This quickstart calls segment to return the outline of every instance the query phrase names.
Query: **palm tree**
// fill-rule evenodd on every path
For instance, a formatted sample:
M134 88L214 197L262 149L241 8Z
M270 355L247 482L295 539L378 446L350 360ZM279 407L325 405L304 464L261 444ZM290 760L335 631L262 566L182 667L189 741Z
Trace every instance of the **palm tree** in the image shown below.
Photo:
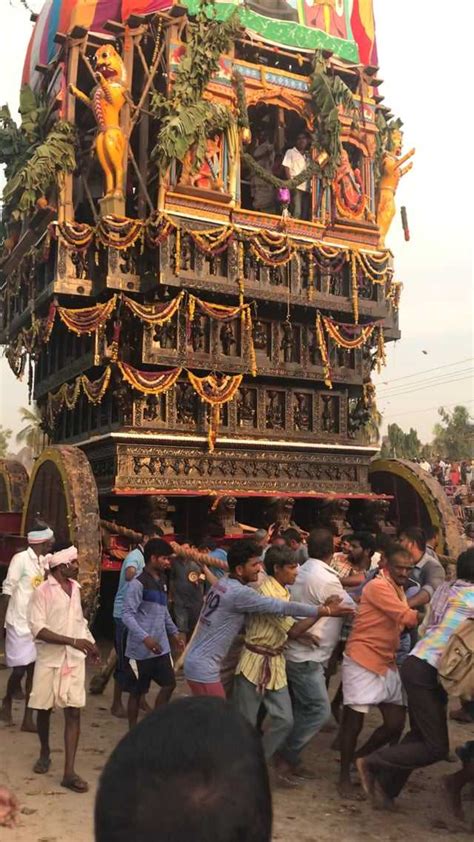
M369 444L378 444L380 440L380 429L383 420L382 415L377 409L375 405L371 408L371 417L365 426L365 431Z
M43 428L41 427L42 421L41 415L35 403L32 410L22 407L19 410L21 417L21 421L25 424L16 436L16 440L17 444L21 444L31 448L34 457L37 457L45 445Z

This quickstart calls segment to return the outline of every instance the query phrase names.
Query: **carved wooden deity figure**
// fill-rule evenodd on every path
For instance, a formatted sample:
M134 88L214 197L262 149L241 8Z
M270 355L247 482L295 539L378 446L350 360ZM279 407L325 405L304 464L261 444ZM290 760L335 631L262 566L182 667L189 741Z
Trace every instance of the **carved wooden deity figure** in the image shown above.
M283 350L284 362L292 362L293 357L294 337L292 323L287 319L283 324L282 328L282 332L281 349Z
M125 67L121 58L114 48L108 44L99 48L95 54L96 77L98 84L93 90L91 98L71 84L68 91L92 110L98 126L98 133L96 139L96 152L106 178L106 196L123 199L124 177L124 158L126 138L119 124L119 114L126 100L127 81Z
M241 524L237 522L235 518L237 502L235 498L231 496L223 496L215 500L211 508L208 521L207 528L209 535L217 537L228 535L243 534L243 529Z
M165 535L174 533L174 527L172 522L168 517L168 513L169 505L167 497L160 495L152 495L146 499L145 497L144 507L147 517L153 524L161 529Z
M337 537L352 531L353 530L347 519L348 512L350 504L347 499L338 499L340 500L325 501L321 507L318 519L318 526L323 526L329 528Z
M236 340L234 336L233 328L230 323L225 323L222 327L220 331L220 339L222 346L223 353L227 356L231 355L233 353L232 346L236 344Z
M382 175L379 185L377 207L377 221L380 231L379 246L384 247L386 237L396 211L395 194L401 177L407 173L412 167L412 162L405 167L401 166L414 155L415 150L411 149L407 154L401 157L403 135L398 129L391 132L391 150L385 153L382 164Z

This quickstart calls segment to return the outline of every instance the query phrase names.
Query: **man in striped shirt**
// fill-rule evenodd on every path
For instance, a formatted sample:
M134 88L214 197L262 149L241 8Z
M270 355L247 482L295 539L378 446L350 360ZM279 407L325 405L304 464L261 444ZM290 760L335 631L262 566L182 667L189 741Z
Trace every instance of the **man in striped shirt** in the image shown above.
M295 639L303 635L314 623L314 618L297 621L290 617L273 614L256 614L248 620L243 652L236 670L233 698L240 711L252 725L256 725L259 708L263 704L269 716L269 726L263 735L263 746L267 762L283 743L293 727L292 706L288 688L283 649L288 638ZM293 585L298 571L298 564L292 550L287 547L271 547L265 555L264 564L267 576L257 591L264 596L288 601L290 597L287 587ZM330 611L335 613L338 609L336 604Z

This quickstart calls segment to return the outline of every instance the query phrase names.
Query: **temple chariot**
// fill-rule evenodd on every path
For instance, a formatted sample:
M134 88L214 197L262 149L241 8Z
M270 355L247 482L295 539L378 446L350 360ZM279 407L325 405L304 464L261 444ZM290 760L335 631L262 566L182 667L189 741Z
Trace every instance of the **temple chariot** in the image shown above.
M147 519L155 519L168 534L233 535L266 522L329 523L337 531L366 524L388 529L416 511L419 522L439 521L450 541L440 501L408 465L375 465L377 414L372 372L384 364L386 344L399 338L398 311L401 289L386 239L395 213L397 181L410 169L412 151L403 155L401 125L384 102L378 65L372 4L367 0L264 0L246 3L152 0L47 0L35 23L24 66L19 126L2 110L2 156L7 165L3 215L5 239L1 268L1 341L14 374L27 378L49 445L36 461L29 481L16 463L3 463L0 472L1 509L12 517L10 531L24 533L37 512L79 546L86 601L93 602L102 570L116 569L129 541Z

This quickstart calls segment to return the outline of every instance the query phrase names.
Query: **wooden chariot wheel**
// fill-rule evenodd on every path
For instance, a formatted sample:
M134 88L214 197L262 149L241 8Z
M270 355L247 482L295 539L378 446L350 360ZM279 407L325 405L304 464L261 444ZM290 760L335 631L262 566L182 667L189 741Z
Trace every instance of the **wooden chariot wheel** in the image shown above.
M431 524L439 528L441 533L440 552L445 552L450 558L456 558L462 550L460 525L449 500L440 484L417 464L406 460L396 459L377 459L372 462L369 469L369 478L374 492L393 496L390 512L391 518L402 527L414 526L426 527Z
M83 452L75 446L59 445L46 448L35 463L27 490L22 521L22 535L26 534L37 515L45 520L54 530L56 541L70 541L78 548L79 566L79 579L84 613L91 622L98 606L101 569L101 548L99 510L97 486L88 460Z
M16 460L0 459L0 512L11 513L18 513L22 512L28 481L28 473L22 464Z

